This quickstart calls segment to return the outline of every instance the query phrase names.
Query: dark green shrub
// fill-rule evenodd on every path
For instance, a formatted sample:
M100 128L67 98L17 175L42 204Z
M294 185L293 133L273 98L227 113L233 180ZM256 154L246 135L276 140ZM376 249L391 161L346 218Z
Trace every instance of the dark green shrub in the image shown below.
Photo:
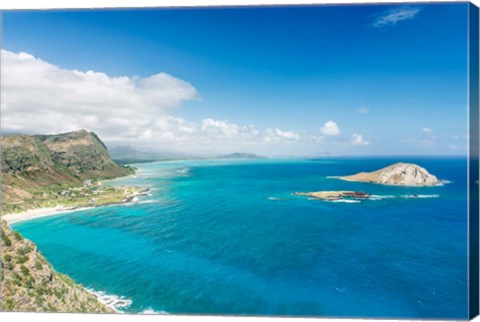
M17 256L17 258L16 259L19 264L24 264L27 260L28 262L28 256Z
M22 248L18 251L18 254L23 255L30 253L33 249L31 246L27 246Z
M41 263L37 261L35 263L35 268L38 270L42 270L43 267Z
M15 231L13 232L15 239L19 241L23 239L23 238L19 232L17 231Z
M5 301L5 310L8 311L12 311L14 308L14 302L12 298L7 298Z
M22 265L21 264L20 270L21 268L21 272L25 275L29 275L30 271L29 270L26 266Z
M12 244L11 245L11 241L6 235L2 234L4 235L2 237L3 241L7 247L11 246Z

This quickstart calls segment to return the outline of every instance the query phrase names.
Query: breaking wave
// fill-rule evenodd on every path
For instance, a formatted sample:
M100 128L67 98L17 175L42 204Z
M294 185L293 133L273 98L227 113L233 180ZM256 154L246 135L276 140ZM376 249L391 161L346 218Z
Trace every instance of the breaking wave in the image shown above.
M153 309L149 307L145 309L139 314L154 315L152 314L168 315L169 313L165 311L161 310L162 311L156 311Z
M124 310L131 306L132 302L132 300L124 297L125 296L120 296L113 294L108 294L102 291L98 291L91 289L87 289L87 291L96 296L99 301L100 302L105 305L109 307L115 311L119 313L124 313L125 311Z
M188 174L190 172L190 168L180 168L182 169L178 169L174 172L181 174Z
M397 196L391 195L371 195L367 198L370 200L380 200L394 198Z
M362 202L360 200L348 199L340 199L336 200L332 200L329 202L344 203L358 203Z
M419 199L426 198L439 198L439 195L437 194L414 194L412 195L404 195L400 196L401 198L410 199L421 198Z

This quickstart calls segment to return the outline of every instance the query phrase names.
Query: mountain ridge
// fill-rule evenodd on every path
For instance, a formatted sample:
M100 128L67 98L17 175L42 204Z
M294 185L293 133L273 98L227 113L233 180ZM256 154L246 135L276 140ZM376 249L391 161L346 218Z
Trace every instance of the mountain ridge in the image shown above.
M131 172L131 168L119 166L110 158L107 148L95 133L84 130L51 135L36 135L16 134L1 137L1 145L0 162L2 177L3 203L17 202L31 197L34 190L40 188L57 185L81 185L83 180L123 176Z

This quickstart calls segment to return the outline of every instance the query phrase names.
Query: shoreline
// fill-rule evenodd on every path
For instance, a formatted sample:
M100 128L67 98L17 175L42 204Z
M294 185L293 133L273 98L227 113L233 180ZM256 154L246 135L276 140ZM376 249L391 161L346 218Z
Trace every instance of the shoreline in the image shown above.
M50 207L30 209L23 212L7 214L0 216L0 218L6 221L9 225L11 224L25 221L44 217L58 215L75 211L87 210L96 207L92 206L79 207L73 206L68 207L66 206L57 206L55 207Z
M0 218L6 221L10 225L12 224L39 218L64 214L76 211L82 211L100 207L115 205L120 205L138 202L138 197L147 195L150 190L149 188L145 188L133 194L128 196L121 202L116 202L97 205L61 206L37 208L33 209L26 210L22 212L5 214L0 216Z
M113 294L108 294L102 291L97 291L91 288L83 287L86 291L96 297L99 302L105 306L109 308L117 314L123 314L128 313L120 309L123 308L128 308L132 304L132 300L124 297Z

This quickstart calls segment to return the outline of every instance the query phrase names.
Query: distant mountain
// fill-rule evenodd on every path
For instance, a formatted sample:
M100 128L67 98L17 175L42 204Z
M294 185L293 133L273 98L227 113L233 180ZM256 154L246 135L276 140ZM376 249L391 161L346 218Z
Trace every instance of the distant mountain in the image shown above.
M2 185L4 202L10 201L21 200L28 198L32 189L53 185L70 184L81 184L84 180L97 178L122 176L132 172L129 168L117 165L110 157L107 149L103 142L93 133L83 130L55 135L13 135L1 137L2 149L0 155L0 161L2 172Z
M321 153L317 153L314 157L324 157L333 156L333 154L329 152L319 152Z
M267 157L258 155L251 153L230 153L232 154L223 155L218 158L225 159L264 159Z
M145 152L139 151L135 149L128 145L124 146L116 146L109 149L110 155L114 161L120 164L141 163L145 162L162 161L172 160L191 159L197 159L198 157L181 153L173 152Z
M114 161L120 164L137 163L146 162L150 162L159 160L159 157L153 153L143 152L136 150L130 146L126 145L127 146L116 146L110 149L109 148L110 155Z

